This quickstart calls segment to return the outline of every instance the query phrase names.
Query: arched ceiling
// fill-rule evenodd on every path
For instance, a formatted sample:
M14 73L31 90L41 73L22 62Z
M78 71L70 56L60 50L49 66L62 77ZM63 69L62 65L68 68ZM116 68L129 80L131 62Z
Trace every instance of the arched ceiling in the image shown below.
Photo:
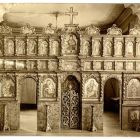
M123 11L125 9L123 4L46 4L48 3L41 4L37 4L33 3L35 4L14 4L16 5L10 7L8 11L4 15L4 20L5 20L12 23L16 23L19 25L23 25L27 23L28 23L33 26L43 27L48 25L48 23L52 23L55 27L56 23L56 19L55 14L51 14L57 12L61 13L59 14L58 15L58 19L57 23L58 27L64 27L64 24L68 24L69 22L69 16L67 16L66 17L65 12L69 11L69 8L72 7L74 8L74 11L78 12L78 16L75 16L74 19L74 23L79 24L79 26L86 26L90 24L93 24L100 27L101 26L111 24L114 22ZM3 5L0 4L0 9L1 9Z

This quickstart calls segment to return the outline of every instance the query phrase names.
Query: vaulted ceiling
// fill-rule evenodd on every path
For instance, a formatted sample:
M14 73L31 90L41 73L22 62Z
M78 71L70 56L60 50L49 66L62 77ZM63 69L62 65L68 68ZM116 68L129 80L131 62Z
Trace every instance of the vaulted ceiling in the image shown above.
M45 26L49 23L52 23L55 27L56 23L56 16L55 12L59 13L58 14L57 24L59 28L65 26L63 25L69 23L69 16L67 16L66 17L65 12L69 11L69 8L72 7L74 8L74 11L78 12L78 16L75 16L74 19L74 23L78 23L80 25L78 26L83 26L87 25L92 24L99 26L110 24L121 14L124 9L124 5L122 4L17 4L15 5L10 7L8 13L7 11L4 15L4 19L10 22L17 23L23 25L27 23L31 24L33 26L39 26L41 27Z
M137 17L133 16L132 10L130 8L126 8L127 6L128 5L120 4L97 4L93 3L87 4L55 4L39 3L41 4L31 3L33 4L25 3L20 4L22 3L19 4L0 4L0 18L1 22L3 20L7 22L11 27L20 27L28 23L32 26L39 27L44 27L51 23L55 26L56 26L56 22L58 27L64 27L64 24L68 24L70 21L70 17L66 15L65 16L65 12L68 12L70 7L73 7L75 12L78 12L78 16L74 16L74 23L79 24L79 26L87 26L91 24L93 24L98 27L99 27L103 30L105 30L110 27L113 23L117 24L120 28L122 28L124 32L127 32L129 27L130 27L130 22L135 22ZM57 18L57 23L56 21Z

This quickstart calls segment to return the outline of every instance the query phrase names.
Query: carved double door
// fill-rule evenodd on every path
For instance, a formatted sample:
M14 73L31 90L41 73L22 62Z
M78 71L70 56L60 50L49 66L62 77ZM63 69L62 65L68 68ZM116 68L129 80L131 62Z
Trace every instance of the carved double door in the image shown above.
M61 100L62 106L61 110L62 112L61 111L62 116L62 128L71 129L79 129L80 127L80 99L79 92L72 86L74 85L70 85L70 88L69 88L62 93L62 102Z

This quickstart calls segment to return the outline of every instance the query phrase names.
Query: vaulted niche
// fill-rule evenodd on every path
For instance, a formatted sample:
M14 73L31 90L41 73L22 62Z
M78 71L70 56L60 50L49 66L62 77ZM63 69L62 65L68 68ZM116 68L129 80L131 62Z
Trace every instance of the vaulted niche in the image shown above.
M104 90L104 111L119 112L119 93L120 89L118 80L114 79L116 78L112 78L106 81L108 82L105 83Z

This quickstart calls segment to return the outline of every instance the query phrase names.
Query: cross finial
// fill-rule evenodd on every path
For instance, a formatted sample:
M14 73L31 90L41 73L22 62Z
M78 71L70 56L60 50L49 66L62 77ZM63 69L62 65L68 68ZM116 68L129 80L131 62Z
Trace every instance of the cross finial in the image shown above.
M70 7L70 11L69 12L65 12L65 14L70 16L70 24L73 25L73 17L79 14L77 13L79 12L74 12L73 9L73 7Z

